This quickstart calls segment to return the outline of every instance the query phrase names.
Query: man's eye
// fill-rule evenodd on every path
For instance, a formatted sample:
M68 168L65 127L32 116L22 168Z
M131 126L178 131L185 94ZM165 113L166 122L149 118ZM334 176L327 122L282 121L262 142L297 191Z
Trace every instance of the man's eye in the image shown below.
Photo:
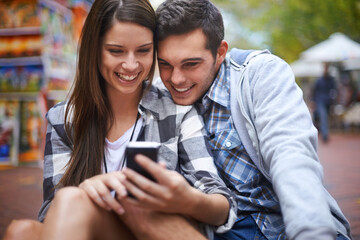
M184 64L184 67L193 67L199 64L197 63L199 62L188 62Z

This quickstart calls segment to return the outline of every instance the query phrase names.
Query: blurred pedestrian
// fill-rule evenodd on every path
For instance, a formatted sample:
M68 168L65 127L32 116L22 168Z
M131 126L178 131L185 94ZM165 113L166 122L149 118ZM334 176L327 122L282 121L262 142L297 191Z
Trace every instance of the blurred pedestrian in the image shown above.
M321 134L323 141L327 142L329 138L329 126L328 122L329 114L332 104L333 105L337 95L337 91L334 77L329 74L329 63L324 63L324 70L323 74L315 83L313 91L313 99L315 103L314 120L318 122L318 128Z

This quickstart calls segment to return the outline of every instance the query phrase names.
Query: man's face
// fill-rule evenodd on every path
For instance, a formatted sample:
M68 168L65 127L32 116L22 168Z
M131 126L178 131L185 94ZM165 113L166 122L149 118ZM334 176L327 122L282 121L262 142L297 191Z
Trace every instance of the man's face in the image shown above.
M197 29L189 33L178 35L169 36L158 44L158 60L160 76L164 84L170 92L175 103L182 105L188 105L192 104L204 95L211 85L215 77L215 75L222 61L214 58L210 50L205 48L206 44L206 38L201 29Z

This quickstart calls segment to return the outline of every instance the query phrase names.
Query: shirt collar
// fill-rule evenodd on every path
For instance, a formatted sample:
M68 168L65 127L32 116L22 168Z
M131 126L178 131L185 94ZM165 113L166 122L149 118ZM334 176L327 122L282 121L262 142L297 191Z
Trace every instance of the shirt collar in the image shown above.
M175 104L174 105L168 104L168 101L172 101L171 95L170 94L167 90L163 90L153 85L151 85L145 92L145 90L148 85L147 81L146 83L145 81L144 88L144 93L141 100L140 101L138 109L143 118L145 114L146 116L146 112L150 112L152 116L156 119L159 119L160 113L166 110L166 109L173 108Z
M230 105L230 100L229 102L230 97L229 84L228 85L229 79L229 71L227 71L228 65L225 60L220 66L218 73L213 83L206 94L204 95L200 104L204 105L203 106L199 106L199 109L204 109L204 112L208 110L210 106L212 101L221 105L228 108Z

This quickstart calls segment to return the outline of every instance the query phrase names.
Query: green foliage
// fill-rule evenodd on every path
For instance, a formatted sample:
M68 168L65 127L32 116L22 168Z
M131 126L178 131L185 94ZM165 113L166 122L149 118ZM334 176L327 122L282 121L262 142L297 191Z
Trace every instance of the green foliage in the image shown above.
M289 62L296 60L301 52L317 43L326 39L334 32L340 32L345 34L356 41L360 41L360 0L212 0L215 4L225 11L234 15L241 25L255 32L261 32L265 34L265 43L269 46L271 51ZM238 47L244 48L240 42Z

